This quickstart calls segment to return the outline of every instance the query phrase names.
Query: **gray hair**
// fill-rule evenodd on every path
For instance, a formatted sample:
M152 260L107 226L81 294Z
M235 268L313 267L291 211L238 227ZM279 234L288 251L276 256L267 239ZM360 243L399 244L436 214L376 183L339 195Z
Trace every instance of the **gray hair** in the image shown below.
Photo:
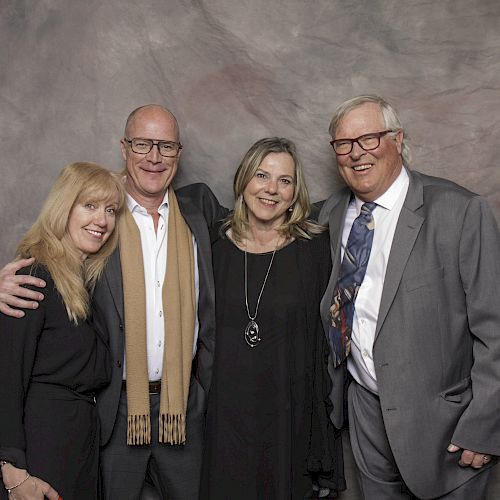
M337 107L329 126L329 134L335 139L336 129L340 121L350 111L366 103L374 103L379 105L384 119L385 128L392 131L403 130L402 152L401 155L405 166L409 167L411 160L411 152L407 134L396 112L395 108L384 99L376 95L361 95L346 101Z

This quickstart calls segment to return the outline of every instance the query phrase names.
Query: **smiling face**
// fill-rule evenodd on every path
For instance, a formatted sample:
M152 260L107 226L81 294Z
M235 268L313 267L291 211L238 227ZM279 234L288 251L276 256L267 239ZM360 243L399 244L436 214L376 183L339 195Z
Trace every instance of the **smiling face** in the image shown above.
M68 221L67 232L76 249L80 252L83 261L91 254L98 252L106 242L115 228L115 212L119 203L117 198L97 201L85 200L76 202L71 211Z
M126 190L137 202L146 208L152 207L157 208L161 203L168 187L171 183L177 171L180 153L175 157L165 157L160 155L158 147L154 146L149 153L145 154L134 153L128 143L122 139L121 144L122 154L126 164L127 175L126 184ZM126 138L130 140L134 138L151 139L155 141L167 141L178 142L179 137L177 124L174 117L166 110L158 106L147 106L138 110L129 123L126 130Z
M285 220L286 212L291 205L294 197L295 187L295 166L293 158L287 153L269 153L261 162L254 175L244 189L243 196L248 212L248 218L251 226L273 228L279 227Z
M381 138L379 147L370 151L365 151L355 142L352 151L345 155L337 155L337 163L340 175L355 194L363 201L373 201L382 195L392 184L398 176L402 167L402 160L401 156L403 132L400 131L386 135ZM366 134L382 131L386 129L382 112L379 105L375 103L367 102L346 113L337 125L334 139L352 139Z

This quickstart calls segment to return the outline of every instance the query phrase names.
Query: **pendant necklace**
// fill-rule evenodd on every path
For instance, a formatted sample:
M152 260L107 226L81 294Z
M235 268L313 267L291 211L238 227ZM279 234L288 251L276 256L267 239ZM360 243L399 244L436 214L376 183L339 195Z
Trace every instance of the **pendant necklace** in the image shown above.
M246 343L252 348L256 347L261 340L259 333L259 327L256 321L256 319L261 298L263 292L272 266L277 248L278 248L278 242L272 254L272 256L259 294L257 301L254 316L250 314L248 302L248 282L247 257L246 244L244 251L245 275L245 300L246 310L249 321L245 329L244 335Z

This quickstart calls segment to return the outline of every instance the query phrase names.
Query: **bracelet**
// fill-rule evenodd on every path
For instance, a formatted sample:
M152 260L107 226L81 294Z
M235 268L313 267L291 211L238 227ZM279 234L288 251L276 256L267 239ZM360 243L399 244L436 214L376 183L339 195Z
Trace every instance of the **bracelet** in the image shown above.
M25 478L20 482L14 486L9 488L5 488L10 496L11 492L11 491L20 486L24 483L31 477L29 473L27 473Z

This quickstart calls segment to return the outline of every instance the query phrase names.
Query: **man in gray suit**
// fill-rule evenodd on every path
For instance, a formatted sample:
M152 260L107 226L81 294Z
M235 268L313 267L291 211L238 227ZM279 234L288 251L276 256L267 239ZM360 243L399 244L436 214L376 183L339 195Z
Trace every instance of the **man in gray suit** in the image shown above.
M126 185L129 227L120 227L120 247L111 258L95 290L93 304L93 318L97 327L109 333L113 364L111 383L97 398L101 427L101 462L105 499L138 499L146 476L153 482L161 498L197 500L201 465L206 394L210 384L215 335L214 292L209 234L207 226L225 214L209 189L201 184L186 187L174 192L170 186L176 174L182 148L177 122L172 113L162 106L148 105L134 110L128 118L121 147L126 166ZM45 285L29 277L11 276L26 261L9 265L2 270L0 307L3 312L18 316L23 313L10 307L36 307L25 299L40 300L42 295L19 286L24 284ZM183 292L177 282L189 279L188 300L183 302L177 323L173 321L172 297ZM170 260L179 246L177 228L182 225L187 244L175 262ZM169 296L162 292L169 283L169 276L178 272L177 267L185 269L184 275L177 273L173 284L175 293ZM136 429L150 425L150 435ZM172 214L176 205L180 214L176 219ZM141 426L130 425L131 421L141 421ZM137 317L144 320L137 324Z
M338 428L344 422L343 389L347 378L351 381L348 391L348 406L350 438L364 498L368 500L411 498L484 499L488 476L500 450L500 312L497 288L500 283L500 237L495 220L484 199L449 181L409 170L409 151L403 128L393 108L382 97L360 96L340 105L331 121L330 130L339 172L348 187L327 199L320 212L320 222L330 227L333 268L329 284L321 305L321 313L333 353L337 342L344 350L335 368L332 360L330 371L334 384L332 395L334 406L332 418ZM373 231L364 278L359 279L350 300L355 308L349 328L338 325L339 304L337 297L348 268L342 262L344 255L358 252L351 245L350 233L362 206L368 202L372 214L367 228ZM340 305L344 320L347 309Z

